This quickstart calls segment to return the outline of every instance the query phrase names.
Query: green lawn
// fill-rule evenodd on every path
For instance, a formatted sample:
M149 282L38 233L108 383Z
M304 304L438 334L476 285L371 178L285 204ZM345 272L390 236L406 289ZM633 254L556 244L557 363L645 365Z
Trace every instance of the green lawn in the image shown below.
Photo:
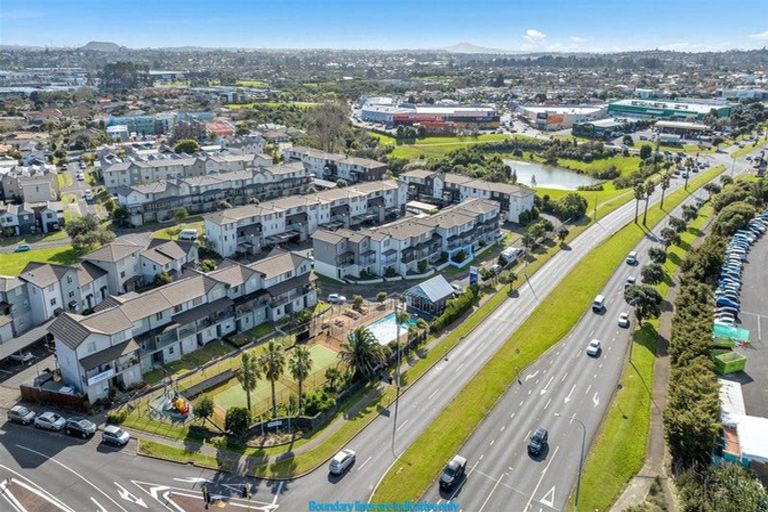
M768 144L768 140L762 140L754 144L752 143L748 144L743 148L734 151L731 155L734 158L740 158L745 156L759 148L766 146Z
M34 249L26 252L16 253L4 253L0 255L0 275L5 275L16 276L21 272L28 262L33 261L47 263L47 262L67 265L77 263L79 259L78 255L71 245L40 249Z
M637 170L641 161L639 157L635 156L624 156L618 155L610 158L598 159L588 163L578 160L562 158L558 159L558 165L571 169L581 171L587 174L592 174L598 171L604 171L612 165L615 165L618 171L622 174Z
M177 227L184 229L197 229L199 237L205 233L204 224L205 224L203 220L187 222L180 224L171 224L164 227L153 232L152 237L157 239L174 240L178 238L178 235L169 234L168 230L172 230Z
M140 439L138 445L138 453L144 455L160 458L167 460L182 460L185 462L192 462L199 466L214 469L222 469L229 471L233 469L233 465L231 461L225 460L218 460L214 457L201 453L196 450L183 450L170 445L144 439Z
M265 322L248 330L233 336L232 339L239 346L253 340L256 340L274 331L274 327L271 322Z
M514 138L506 134L482 134L475 136L430 136L416 139L398 140L393 137L375 132L369 132L372 136L376 137L381 145L391 145L395 148L390 155L397 158L416 159L427 157L438 157L457 149L487 142L498 142Z
M237 80L235 85L242 87L264 88L268 88L268 84L262 80Z
M61 171L57 174L57 178L58 186L60 191L67 187L72 185L73 181L71 173L67 171Z
M571 271L548 297L510 337L494 356L462 390L430 425L402 455L386 474L372 498L374 502L417 500L439 472L443 464L456 452L492 408L518 374L510 368L524 368L536 360L543 352L563 338L584 313L585 304L589 304L596 293L601 289L630 250L645 236L645 230L631 222L608 240L593 250ZM700 175L688 183L692 192L724 170L721 166ZM690 194L684 190L678 190L667 196L666 208L671 209ZM665 212L656 205L648 210L648 226L654 226L663 219Z
M253 108L257 106L277 107L280 106L295 106L304 109L312 108L318 105L320 103L313 102L291 101L274 101L270 102L261 102L239 103L230 103L225 105L226 108L233 109Z
M621 380L622 388L611 404L600 432L589 453L583 472L580 505L583 510L597 511L608 510L627 482L642 468L645 459L650 423L651 397L648 391L653 385L658 319L645 322L644 326L633 334L632 364L625 365ZM664 265L665 274L671 279L656 286L662 296L667 297L671 280L677 272L680 263L685 257L686 249L673 245L668 251L669 256ZM688 229L681 237L683 247L689 247L701 234L701 230L713 212L711 206L704 206L695 220L691 222Z
M24 243L34 243L43 241L46 242L61 240L67 237L66 231L65 232L63 229L46 234L24 235L20 237L7 238L0 240L0 246L6 247L9 246L15 246Z

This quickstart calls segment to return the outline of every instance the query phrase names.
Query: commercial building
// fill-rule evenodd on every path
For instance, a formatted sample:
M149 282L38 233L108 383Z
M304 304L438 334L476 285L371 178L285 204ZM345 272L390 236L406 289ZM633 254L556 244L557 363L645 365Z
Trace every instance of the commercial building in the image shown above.
M453 133L464 130L489 129L499 128L500 116L496 107L492 105L464 105L456 104L434 105L417 105L397 102L386 98L370 98L364 101L360 109L360 116L362 120L385 125L388 127L422 125L428 133Z
M622 130L624 123L611 118L607 119L602 119L591 121L577 122L572 125L572 135L579 137L584 137L593 139L606 140L615 137Z
M705 124L681 121L658 121L653 125L658 129L659 133L674 134L689 137L693 137L705 135L711 132L711 128Z
M727 89L725 88L720 91L720 97L728 101L737 101L739 102L751 100L764 100L768 99L768 89L763 88L741 87Z
M405 183L393 180L362 183L348 187L326 190L312 194L288 197L263 202L257 205L249 205L221 210L204 216L207 241L211 249L225 257L230 257L239 252L254 254L290 241L306 240L320 225L334 228L356 226L366 223L376 224L403 214L407 198L407 188Z
M499 203L502 218L506 221L513 222L519 222L520 216L523 212L529 211L533 208L535 195L533 191L527 188L512 184L491 182L453 173L444 173L420 169L416 169L401 174L399 178L408 184L408 193L410 199L420 200L425 199L441 205L457 204L471 198L476 198L492 200Z
M481 247L495 242L499 233L500 208L498 202L481 199L468 199L460 204L448 207L433 215L424 215L406 218L383 226L358 230L341 229L334 231L319 228L312 236L315 272L334 279L358 278L364 275L389 276L395 275L406 276L415 274L420 275L439 263L451 262L458 253L464 253L464 261L470 261L475 251Z
M456 295L456 292L443 275L439 274L431 278L410 288L403 293L407 307L417 310L418 313L427 315L431 317L439 316L445 308L446 303Z
M721 101L689 99L671 100L637 99L627 99L608 103L608 115L616 117L641 118L647 118L685 121L689 120L702 121L710 112L717 117L728 117L731 112L731 106Z
M343 180L348 183L352 184L365 181L381 180L387 168L385 163L370 159L355 157L343 154L330 153L312 148L301 146L294 146L283 150L284 161L301 161L316 177L331 181Z
M519 105L517 109L520 115L530 124L540 130L557 130L570 128L576 123L602 118L607 114L607 107L604 105L587 105L573 106L563 105L559 106L553 105Z
M108 397L112 388L124 389L142 382L142 375L157 366L177 360L216 339L245 330L265 321L276 321L314 305L317 300L309 259L294 253L280 252L247 266L228 261L219 269L208 274L192 273L175 282L144 293L110 298L94 313L87 316L71 313L60 314L48 328L54 339L58 363L64 383L71 386L79 393L85 394L91 402Z

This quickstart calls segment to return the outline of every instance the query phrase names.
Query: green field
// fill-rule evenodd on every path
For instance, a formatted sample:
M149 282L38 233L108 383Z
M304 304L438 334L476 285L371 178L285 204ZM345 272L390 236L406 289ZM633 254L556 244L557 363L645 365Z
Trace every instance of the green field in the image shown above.
M234 103L230 103L225 105L226 108L233 109L253 108L257 106L275 107L284 106L294 106L303 109L308 109L316 106L320 103L313 102L291 101L268 101L266 102Z
M245 87L262 88L267 88L268 84L262 80L237 80L236 83L237 86Z
M416 139L398 140L391 136L369 131L372 136L376 137L381 145L391 145L395 147L390 155L395 158L416 159L427 157L439 157L457 149L483 143L505 141L518 136L511 137L507 134L482 134L475 136L430 136Z
M170 240L174 240L178 238L178 235L173 235L168 232L168 230L172 230L177 227L184 229L196 229L199 237L205 233L204 224L204 220L199 220L201 221L187 222L177 225L170 225L152 232L152 238Z
M592 174L596 171L603 171L614 165L621 174L637 170L641 161L639 157L635 156L623 156L620 155L609 158L601 159L597 159L590 162L585 162L577 160L562 158L558 158L558 165L571 169L583 172L587 174Z
M417 499L438 473L446 460L455 453L493 407L515 377L517 372L511 370L512 361L517 368L524 368L536 360L543 352L563 338L583 314L584 308L610 277L629 251L645 234L645 229L631 222L587 255L532 313L528 319L510 336L499 350L429 426L401 456L382 480L372 499L377 502ZM721 166L700 175L689 183L690 191L695 190L724 170ZM656 205L648 210L648 226L654 226L664 218L665 212ZM691 192L678 190L667 196L667 210L683 201Z
M15 276L19 274L30 261L49 263L54 263L66 265L77 263L79 258L75 250L69 245L64 246L40 249L34 249L26 252L16 253L6 253L0 254L0 275Z

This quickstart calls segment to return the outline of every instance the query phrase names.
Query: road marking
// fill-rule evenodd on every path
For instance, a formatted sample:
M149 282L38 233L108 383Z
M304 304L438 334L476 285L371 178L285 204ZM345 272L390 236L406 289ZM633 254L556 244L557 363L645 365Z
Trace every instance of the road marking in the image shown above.
M594 334L595 330L596 329L592 329L590 332L589 336L592 336Z
M500 432L503 432L505 430L506 426L507 425L502 425L500 428Z
M585 393L586 396L589 392L591 388L592 384L589 384L589 385L586 390Z
M484 454L481 454L479 458L478 457L478 462L482 460L484 458Z
M525 377L525 381L527 381L531 379L536 377L538 375L539 371L538 369L537 371L533 373L528 375Z
M599 366L600 370L603 366L603 363L600 363Z
M460 371L460 369L464 366L466 362L464 361L462 361L456 368L456 372Z
M560 382L562 383L564 381L568 374L568 372L565 372Z
M540 395L544 395L548 390L548 389L554 378L554 376L552 376L547 383L544 388L540 391Z
M365 465L372 459L372 456L369 456L360 466L357 470L358 471L362 470ZM282 480L281 483L282 485Z
M536 486L527 503L523 510L528 510L529 507L540 486L547 471L551 465L554 460L557 453L559 449L559 445L557 445L549 461L543 470L542 469L541 475Z
M283 486L285 482L286 481L280 481L274 497L272 502L272 506L275 506L278 499L282 491Z
M566 397L564 399L564 403L568 403L571 399L571 397L575 389L576 385L574 383L570 391Z
M100 504L95 498L91 497L90 496L90 500L98 507L98 512L110 512Z
M34 453L62 467L84 481L103 495L123 512L129 512L102 490L80 474L54 458L50 457L45 454L19 444L15 444L19 448Z
M595 392L595 393L592 400L595 408L596 407L597 407L599 403L598 392Z
M142 498L138 498L122 486L116 482L113 482L118 489L119 494L122 499L130 502L140 506L144 508L148 508L146 504Z
M185 483L191 483L195 484L200 483L212 483L212 480L206 478L198 477L187 477L183 478L173 478L173 480L178 482Z
M489 446L493 446L494 442L495 444L495 439L492 439L489 444Z
M55 496L28 478L12 469L1 464L0 467L12 473L24 481L17 480L12 477L11 478L15 483L40 496L46 499L53 504L57 506L62 510L66 512L76 512L69 507Z
M555 494L555 485L538 501L542 504L549 507L554 508Z
M397 431L400 431L409 421L409 419L406 419L397 429Z
M551 398L549 399L548 399L544 407L545 411L547 409L550 404L552 400Z
M529 396L531 395L532 391L530 388L527 393Z
M593 379L597 379L596 378L598 374L596 373L593 375Z
M441 390L437 389L436 390L429 395L428 395L427 399L430 400L432 400L436 394Z
M511 412L510 419L513 419L514 418L516 413L514 411L512 414Z
M502 474L499 478L496 483L493 487L480 508L477 512L482 512L482 511L490 499L492 495L498 486L505 475L505 473L502 473Z
M519 404L520 408L523 404L524 402L522 399Z

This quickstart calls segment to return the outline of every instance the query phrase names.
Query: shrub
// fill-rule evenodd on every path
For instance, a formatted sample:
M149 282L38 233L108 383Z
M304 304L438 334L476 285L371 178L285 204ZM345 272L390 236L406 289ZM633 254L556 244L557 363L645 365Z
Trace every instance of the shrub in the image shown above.
M118 425L123 423L127 418L128 414L128 408L122 408L116 411L109 411L107 414L107 422L110 424Z
M442 314L435 319L431 326L431 331L435 333L439 332L461 316L472 307L478 297L477 293L474 289L470 288L455 298L448 301Z
M376 296L376 300L381 303L382 303L386 300L387 296L387 293L383 291L379 291Z

